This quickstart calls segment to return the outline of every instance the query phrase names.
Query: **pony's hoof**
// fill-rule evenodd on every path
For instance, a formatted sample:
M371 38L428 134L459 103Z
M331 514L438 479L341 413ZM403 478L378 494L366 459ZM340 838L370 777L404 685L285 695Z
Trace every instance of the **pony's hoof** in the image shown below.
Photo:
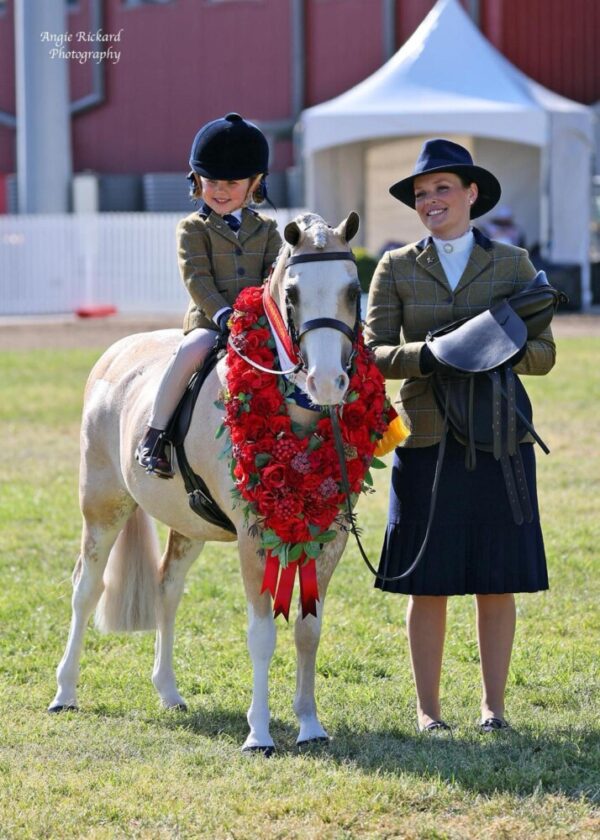
M299 741L298 741L296 745L298 749L309 748L313 746L329 744L332 739L328 736L319 736Z
M76 705L72 704L58 704L56 705L52 705L48 707L47 711L52 714L56 714L66 712L78 712L80 708Z
M275 752L275 746L249 746L241 748L242 754L247 755L262 755L266 758L272 757Z
M176 703L172 705L164 706L165 710L171 712L188 712L188 705L184 702Z

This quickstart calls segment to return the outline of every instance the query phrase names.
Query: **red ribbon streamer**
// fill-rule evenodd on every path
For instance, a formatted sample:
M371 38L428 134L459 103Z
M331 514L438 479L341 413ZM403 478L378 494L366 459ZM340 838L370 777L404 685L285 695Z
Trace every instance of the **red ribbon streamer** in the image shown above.
M269 549L266 555L266 562L261 591L262 595L265 591L269 591L272 597L275 598L277 586L277 582L279 571L279 562L276 556L272 555Z
M275 617L281 614L289 622L289 613L297 568L299 569L300 595L303 619L310 614L317 616L316 604L319 600L315 560L311 558L305 563L306 555L302 555L299 561L292 561L285 568L281 568L277 557L267 550L266 557L266 562L261 592L269 591L274 600L273 609Z
M298 352L292 341L283 318L277 304L270 293L268 282L265 282L263 290L263 306L270 322L286 352L291 362L295 364L299 362Z
M319 599L317 578L316 571L316 563L314 557L307 560L309 561L299 566L299 573L301 600L303 619L309 614L317 617L316 603Z

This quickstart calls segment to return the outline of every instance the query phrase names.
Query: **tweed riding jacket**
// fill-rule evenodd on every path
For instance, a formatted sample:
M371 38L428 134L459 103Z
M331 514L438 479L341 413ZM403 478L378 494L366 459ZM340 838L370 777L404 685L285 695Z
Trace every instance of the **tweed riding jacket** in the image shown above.
M409 447L432 446L440 441L443 428L443 418L436 403L429 375L422 375L419 363L420 353L428 331L467 316L474 316L524 288L537 272L524 249L490 240L474 227L474 246L465 269L455 289L451 290L434 244L430 238L385 253L378 265L370 287L365 334L365 341L374 352L378 368L386 378L404 380L395 402L396 409L410 430L410 435L402 445ZM536 338L527 342L526 353L514 368L516 374L544 375L553 367L555 360L555 346L550 326Z
M246 208L242 212L241 224L237 236L219 215L212 212L205 218L194 212L180 221L177 227L178 257L181 276L192 299L184 319L183 329L186 334L197 327L217 329L212 317L221 309L232 306L241 290L249 286L260 285L277 257L281 244L275 221Z

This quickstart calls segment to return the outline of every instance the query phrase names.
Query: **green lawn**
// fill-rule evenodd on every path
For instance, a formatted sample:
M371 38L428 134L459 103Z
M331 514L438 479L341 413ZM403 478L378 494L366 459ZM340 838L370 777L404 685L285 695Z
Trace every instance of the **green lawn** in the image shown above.
M82 664L79 714L49 716L45 710L55 691L54 670L64 650L70 614L70 575L78 552L79 518L77 503L78 425L83 384L97 352L0 353L0 425L4 452L0 483L0 838L355 838L589 838L599 836L598 579L600 460L598 409L600 402L600 339L561 340L558 365L549 377L527 380L539 432L552 448L551 456L538 455L540 498L552 587L548 593L518 596L519 624L508 689L508 715L515 729L510 734L485 738L477 733L479 680L472 599L451 600L443 686L444 717L456 727L453 740L431 740L417 734L404 623L405 598L378 592L353 545L347 550L330 586L318 663L317 692L321 720L332 737L330 746L299 755L295 749L296 723L291 706L296 665L292 629L279 619L279 645L271 669L273 733L280 749L272 759L242 757L238 750L245 736L252 677L245 641L245 605L234 547L211 545L192 569L178 617L175 659L180 688L189 703L189 713L161 712L151 681L153 636L102 636L90 628ZM359 516L370 555L376 558L385 519L389 470L376 472L378 492L360 501Z

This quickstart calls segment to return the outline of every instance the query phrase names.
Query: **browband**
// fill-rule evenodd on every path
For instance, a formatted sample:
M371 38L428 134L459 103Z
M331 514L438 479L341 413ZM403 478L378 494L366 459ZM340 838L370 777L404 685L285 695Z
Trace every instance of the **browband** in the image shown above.
M356 263L356 259L353 253L350 251L348 252L330 252L321 254L317 253L307 254L302 254L289 257L285 264L286 268L297 263L339 260L348 260Z

